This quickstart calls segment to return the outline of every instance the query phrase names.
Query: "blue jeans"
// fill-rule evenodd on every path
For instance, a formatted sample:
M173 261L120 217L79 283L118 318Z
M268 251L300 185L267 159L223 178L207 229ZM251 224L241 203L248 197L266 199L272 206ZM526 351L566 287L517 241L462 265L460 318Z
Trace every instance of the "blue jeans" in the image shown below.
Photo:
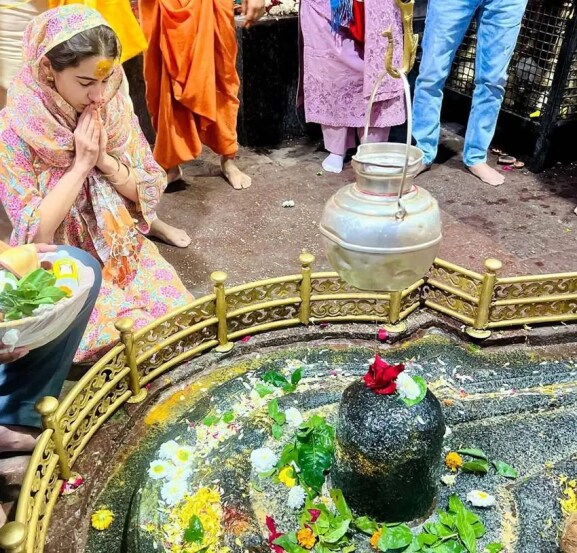
M507 80L507 71L517 40L527 0L429 0L422 46L423 51L419 74L415 86L413 135L419 148L424 152L423 164L431 164L436 158L440 133L440 116L445 82L450 72L454 57L473 18L477 13L477 43L475 69L475 86L464 146L463 158L465 165L470 166L486 162L488 149L494 134Z
M81 311L68 329L52 342L31 351L23 357L12 363L0 365L0 425L13 425L37 427L41 426L40 418L33 407L40 398L47 396L58 397L83 335L98 295L101 283L101 268L99 263L89 254L77 248L61 245L58 249L67 251L75 258L95 271L95 282Z

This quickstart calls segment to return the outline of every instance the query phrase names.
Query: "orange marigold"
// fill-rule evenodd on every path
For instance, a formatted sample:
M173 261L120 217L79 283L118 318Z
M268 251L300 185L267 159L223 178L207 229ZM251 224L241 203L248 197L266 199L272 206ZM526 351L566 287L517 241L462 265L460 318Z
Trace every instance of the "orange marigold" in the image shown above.
M382 528L379 528L378 530L374 532L374 533L370 539L370 545L376 550L378 550L378 543L382 535Z
M297 532L297 541L300 546L306 549L312 549L315 543L316 539L312 529L308 527L304 527Z
M445 464L447 468L454 472L455 472L463 466L463 460L461 456L457 453L452 451L447 454L445 458Z

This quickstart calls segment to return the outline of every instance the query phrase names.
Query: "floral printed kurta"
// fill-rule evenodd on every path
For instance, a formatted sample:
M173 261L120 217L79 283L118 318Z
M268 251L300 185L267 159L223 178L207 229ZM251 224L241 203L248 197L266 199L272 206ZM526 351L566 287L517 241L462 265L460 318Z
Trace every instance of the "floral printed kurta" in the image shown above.
M192 300L192 296L187 292L172 266L161 256L156 246L141 236L140 259L136 273L131 281L123 290L105 277L102 284L101 292L75 359L76 362L92 361L116 343L119 337L113 323L121 317L130 316L139 328ZM20 138L8 124L0 111L0 199L13 224L14 229L11 240L13 245L33 242L39 223L38 207L42 199L58 182L58 175L53 175L50 170ZM99 258L81 211L92 209L85 184L75 205L57 231L54 242L80 247ZM143 166L155 167L161 177L162 171L155 163L147 143L135 119L129 148L122 160L129 162L138 175ZM141 210L145 211L158 202L162 191L162 187L140 186ZM150 176L145 173L142 177L150 181Z

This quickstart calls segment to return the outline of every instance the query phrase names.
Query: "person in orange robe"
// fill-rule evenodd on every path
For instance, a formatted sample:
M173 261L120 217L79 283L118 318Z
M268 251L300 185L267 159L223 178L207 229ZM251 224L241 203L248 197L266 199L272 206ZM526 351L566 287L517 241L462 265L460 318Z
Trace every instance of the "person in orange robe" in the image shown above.
M168 171L169 181L179 178L181 163L197 158L204 144L221 156L221 169L224 176L235 189L248 188L252 180L239 170L234 161L238 148L236 128L239 103L238 94L240 81L236 69L237 50L233 0L139 0L139 9L142 27L149 46L144 55L144 72L148 107L157 136L154 151L155 160ZM264 0L244 0L241 9L247 27L251 25L264 14Z

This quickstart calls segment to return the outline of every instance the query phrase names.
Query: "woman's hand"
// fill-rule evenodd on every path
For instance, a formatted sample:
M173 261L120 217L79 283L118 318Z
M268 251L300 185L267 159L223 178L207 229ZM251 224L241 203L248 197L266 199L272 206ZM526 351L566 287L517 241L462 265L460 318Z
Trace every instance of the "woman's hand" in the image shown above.
M244 15L244 21L245 19L244 27L249 27L253 24L264 15L265 7L265 0L242 0L242 5L241 14Z
M0 364L4 364L11 363L21 358L29 353L28 348L20 347L10 351L6 349L0 349Z
M102 118L100 109L96 111L100 127L99 153L96 165L102 172L109 173L105 169L109 160L107 156L108 138L106 130Z
M99 156L100 150L101 124L95 109L89 105L80 116L74 133L75 153L74 167L85 173L87 173L96 166Z

